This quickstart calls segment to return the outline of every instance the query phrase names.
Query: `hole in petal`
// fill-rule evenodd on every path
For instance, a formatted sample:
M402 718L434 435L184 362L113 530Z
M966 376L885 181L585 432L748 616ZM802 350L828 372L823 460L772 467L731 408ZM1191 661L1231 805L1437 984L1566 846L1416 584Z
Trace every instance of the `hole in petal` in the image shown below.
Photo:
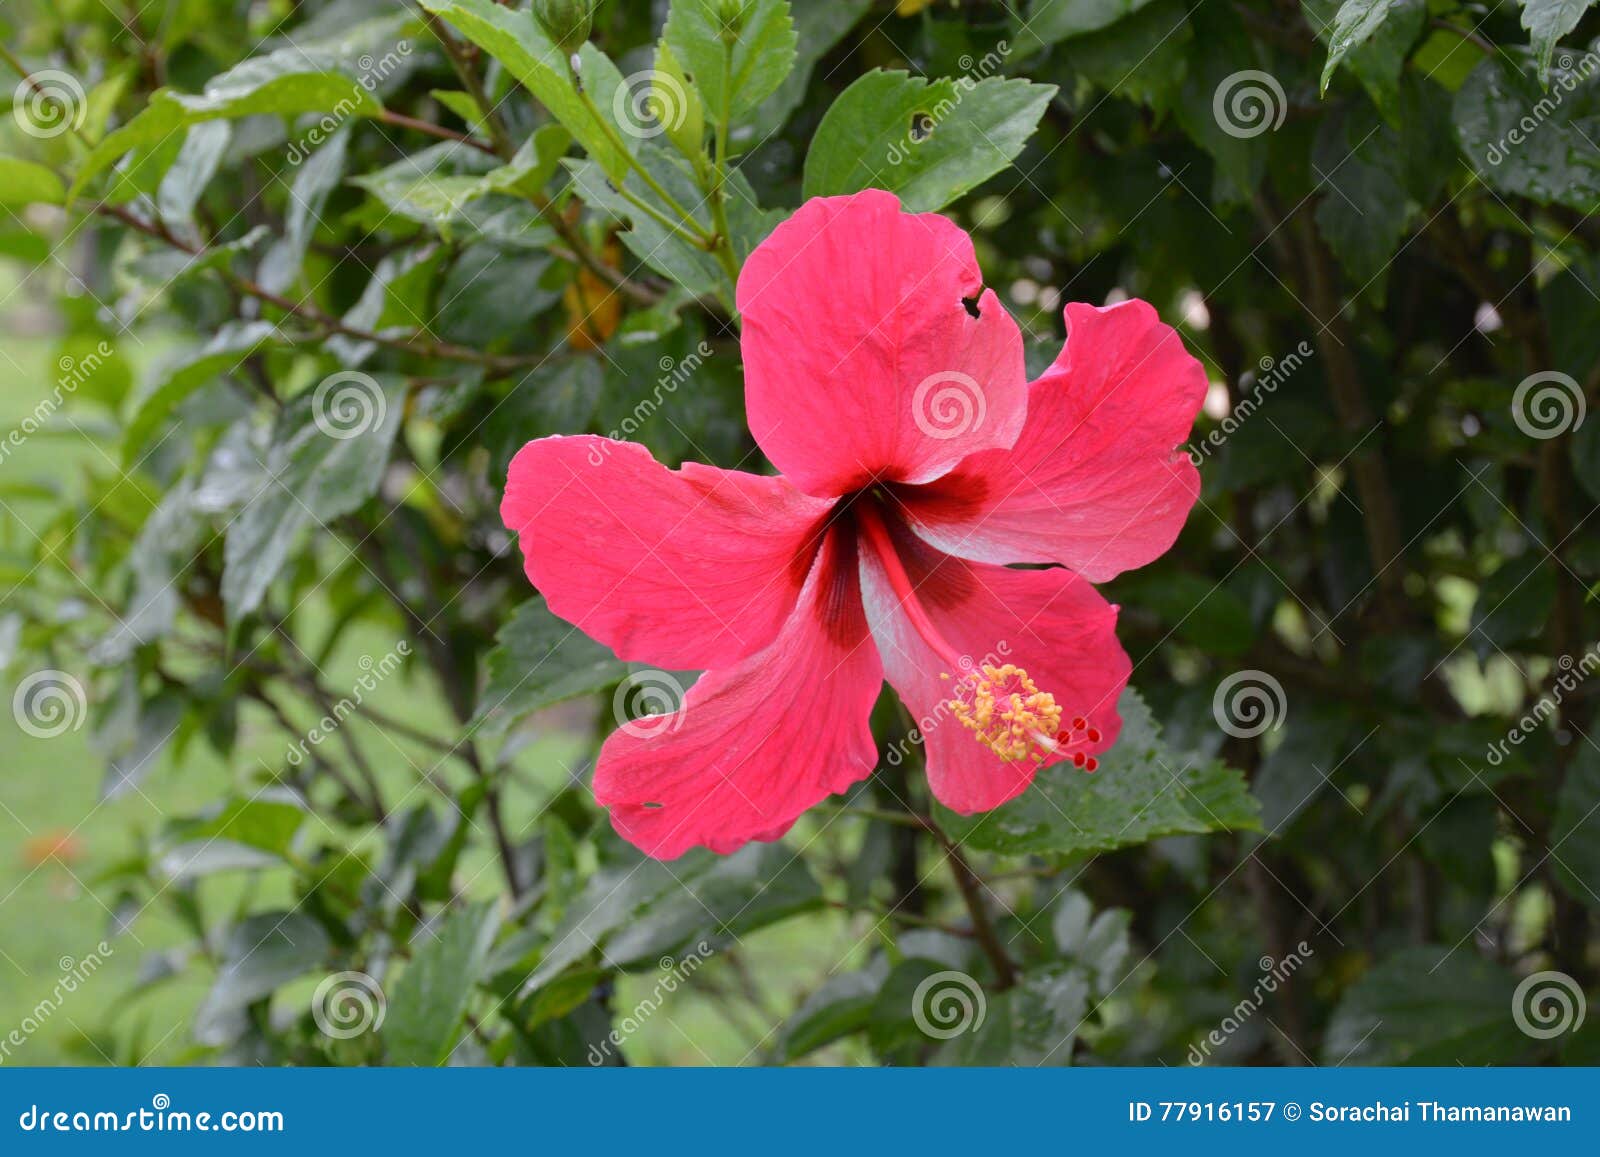
M977 296L962 298L962 303L967 313L974 318L979 318L981 315L979 304L979 299Z

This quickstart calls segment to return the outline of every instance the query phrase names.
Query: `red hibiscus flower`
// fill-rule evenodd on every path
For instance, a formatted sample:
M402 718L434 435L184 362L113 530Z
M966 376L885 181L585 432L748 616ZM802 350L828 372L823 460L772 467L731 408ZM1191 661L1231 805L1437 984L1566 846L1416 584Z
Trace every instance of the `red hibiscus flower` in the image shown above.
M512 461L501 516L520 537L527 573L554 611L628 660L674 669L706 669L666 725L618 730L602 745L593 790L622 836L656 858L674 858L696 845L721 853L784 834L806 808L870 775L878 759L868 717L886 677L919 723L932 794L963 815L994 808L1026 790L1039 766L1065 759L1089 771L1121 729L1115 704L1132 668L1114 633L1116 610L1089 585L1153 560L1172 544L1198 493L1198 471L1180 451L1207 387L1203 369L1146 302L1066 306L1067 343L1052 367L1029 385L1019 329L981 277L970 237L943 216L904 214L894 196L874 191L808 202L749 257L738 282L748 423L777 478L690 464L671 472L639 445L583 435L530 441Z

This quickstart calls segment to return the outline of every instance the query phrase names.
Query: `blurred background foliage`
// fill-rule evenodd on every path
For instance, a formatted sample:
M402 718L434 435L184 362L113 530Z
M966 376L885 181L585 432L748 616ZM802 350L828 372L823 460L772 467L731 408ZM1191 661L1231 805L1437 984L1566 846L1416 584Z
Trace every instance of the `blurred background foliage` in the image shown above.
M1 657L13 703L0 788L0 1031L24 1027L9 1063L1131 1063L1596 1062L1596 1028L1530 1035L1512 1009L1519 977L1549 970L1594 993L1600 877L1600 751L1593 739L1600 419L1582 420L1600 378L1598 17L1568 0L1010 0L600 1L587 38L491 0L10 0L0 21L16 114L0 125ZM730 287L742 256L806 196L872 185L960 221L1042 368L1060 348L1062 302L1148 298L1205 362L1214 385L1193 441L1205 491L1174 550L1108 586L1135 669L1125 739L1094 779L1058 773L981 825L931 812L893 704L877 720L887 756L872 782L805 817L783 844L648 864L616 839L585 789L589 762L639 676L544 612L496 515L508 456L529 437L586 430L644 441L660 459L751 466ZM977 978L984 1022L943 1040L912 1014L925 980L947 970ZM92 953L101 967L63 1000L51 992Z

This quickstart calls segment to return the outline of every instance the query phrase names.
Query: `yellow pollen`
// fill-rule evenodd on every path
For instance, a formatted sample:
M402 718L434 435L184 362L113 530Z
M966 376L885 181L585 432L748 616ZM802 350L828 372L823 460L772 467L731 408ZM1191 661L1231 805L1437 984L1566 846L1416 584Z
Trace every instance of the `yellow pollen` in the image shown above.
M1041 691L1025 670L1013 664L984 664L961 678L955 695L947 701L953 715L982 744L1004 761L1015 762L1027 759L1043 763L1047 752L1055 749L1054 739L1061 727L1063 709L1049 692Z

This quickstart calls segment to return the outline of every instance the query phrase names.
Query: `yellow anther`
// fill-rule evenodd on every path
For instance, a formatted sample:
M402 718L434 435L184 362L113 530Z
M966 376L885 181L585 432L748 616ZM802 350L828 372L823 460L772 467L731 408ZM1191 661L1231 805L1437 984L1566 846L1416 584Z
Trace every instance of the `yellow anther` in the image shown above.
M1061 727L1062 708L1051 694L1040 690L1025 670L1013 664L984 664L961 678L957 692L948 702L952 714L982 744L1004 761L1013 762L1025 759L1041 762L1056 749L1054 739Z

